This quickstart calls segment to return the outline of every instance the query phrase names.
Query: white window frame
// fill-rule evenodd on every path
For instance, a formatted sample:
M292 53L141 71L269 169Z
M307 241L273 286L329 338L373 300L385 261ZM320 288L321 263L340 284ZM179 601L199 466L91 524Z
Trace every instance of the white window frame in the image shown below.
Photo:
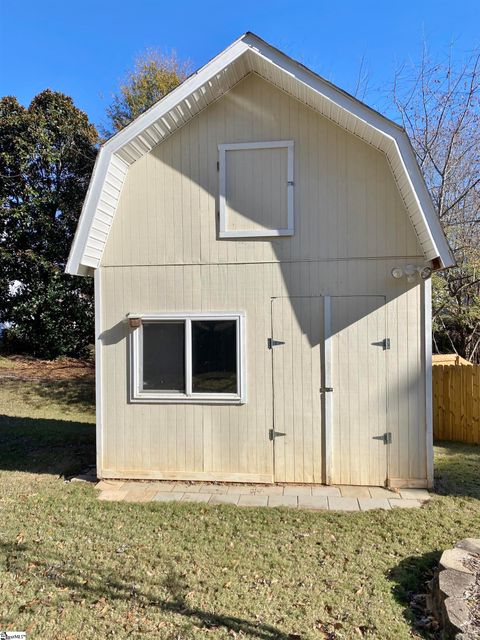
M242 238L259 237L294 236L294 140L284 140L282 141L275 141L255 142L218 144L219 158L219 238ZM274 148L287 148L287 228L282 228L270 230L228 230L226 207L227 198L226 189L226 153L230 151L243 150L271 149Z
M140 319L140 326L131 328L130 333L130 403L171 403L208 404L246 404L246 377L245 354L246 337L244 312L176 312L174 313L160 313L128 314L127 317ZM238 393L193 393L192 388L192 321L203 320L236 320L236 339L237 385ZM175 392L147 391L143 390L143 323L152 321L181 321L185 323L185 392Z

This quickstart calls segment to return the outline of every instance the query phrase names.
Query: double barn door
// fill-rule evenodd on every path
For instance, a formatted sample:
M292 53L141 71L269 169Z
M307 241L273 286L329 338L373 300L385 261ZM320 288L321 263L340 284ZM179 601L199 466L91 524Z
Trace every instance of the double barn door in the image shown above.
M386 360L389 345L386 333L385 300L384 296L317 296L317 297L272 298L271 321L272 378L274 405L274 424L270 432L273 448L275 482L375 485L384 486L388 476L388 452Z

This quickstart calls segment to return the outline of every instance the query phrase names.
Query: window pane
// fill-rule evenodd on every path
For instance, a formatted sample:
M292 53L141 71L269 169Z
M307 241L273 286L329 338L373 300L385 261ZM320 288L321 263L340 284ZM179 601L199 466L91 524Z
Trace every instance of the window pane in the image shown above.
M205 320L205 321L192 321L192 391L210 393L237 393L237 376L236 372L237 366L236 339L236 320Z
M166 321L164 322L144 322L143 327L143 391L171 391L185 392L185 323L181 321Z

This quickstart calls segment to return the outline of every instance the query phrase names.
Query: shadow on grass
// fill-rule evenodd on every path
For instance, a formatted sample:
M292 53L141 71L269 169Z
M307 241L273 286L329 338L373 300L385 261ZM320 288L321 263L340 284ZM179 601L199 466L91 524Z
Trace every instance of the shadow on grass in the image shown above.
M78 412L93 412L95 404L95 383L92 377L61 380L1 380L2 390L21 397L27 405L36 408L42 408L54 403L59 409L64 408Z
M21 471L33 473L47 473L62 476L72 475L90 465L95 464L95 428L94 424L63 420L25 418L0 415L0 470L11 471Z
M480 445L444 441L435 443L435 491L441 495L447 495L480 499Z
M435 633L423 628L420 623L421 619L426 615L425 611L412 602L414 596L428 593L428 582L432 579L434 571L437 566L441 555L442 551L433 551L417 556L410 556L404 559L388 573L388 579L394 583L392 593L399 604L403 606L403 613L406 620L415 630L417 634L421 634L421 637L433 639L438 637Z
M21 573L24 566L35 566L35 574L47 577L50 583L62 592L68 589L74 602L85 601L93 605L100 601L106 601L112 605L116 600L136 605L144 611L152 608L165 613L169 613L191 619L193 624L198 628L213 630L220 628L261 640L301 640L301 634L286 633L271 625L239 617L206 611L188 604L187 599L189 588L184 579L171 564L166 577L156 585L159 593L155 593L155 586L151 589L143 589L130 578L122 581L116 573L114 578L111 574L102 575L99 570L99 566L95 566L95 577L87 581L81 579L75 565L67 567L65 562L44 549L40 557L36 554L34 549L25 544L0 543L0 550L5 559L6 570L15 574Z

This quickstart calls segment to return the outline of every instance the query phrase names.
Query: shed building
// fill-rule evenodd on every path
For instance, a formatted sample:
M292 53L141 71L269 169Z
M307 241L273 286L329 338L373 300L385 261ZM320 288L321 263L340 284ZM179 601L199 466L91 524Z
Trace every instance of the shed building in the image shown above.
M97 402L97 473L104 478L208 480L214 481L348 484L411 487L431 486L433 478L431 384L431 271L452 265L452 257L404 129L248 32L101 147L67 266L68 273L95 277Z

